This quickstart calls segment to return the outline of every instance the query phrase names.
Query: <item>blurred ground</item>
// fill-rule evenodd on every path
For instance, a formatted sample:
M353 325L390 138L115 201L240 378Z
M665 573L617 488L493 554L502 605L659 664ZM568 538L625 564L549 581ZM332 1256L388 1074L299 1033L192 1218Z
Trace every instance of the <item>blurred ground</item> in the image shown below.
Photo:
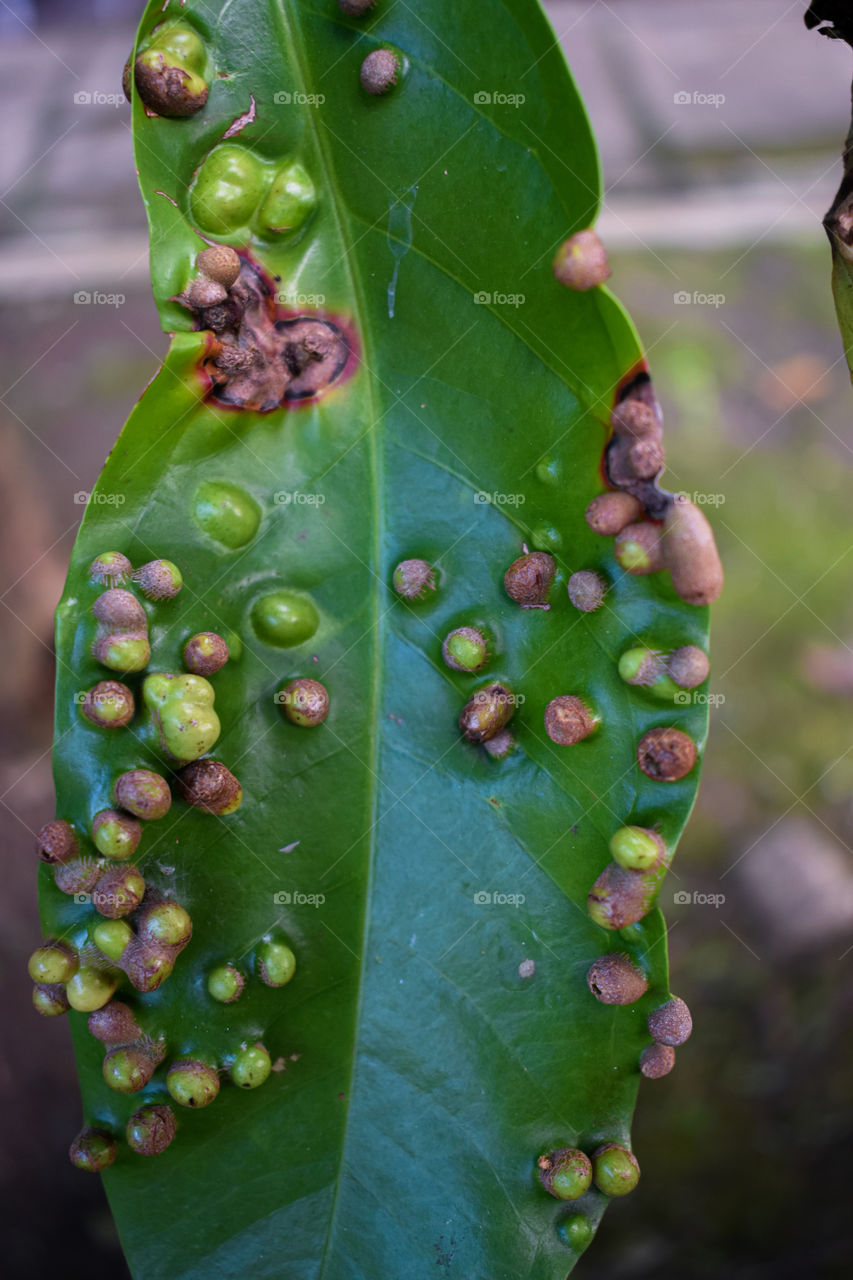
M575 70L602 147L606 200L599 226L611 249L615 286L643 333L666 416L671 483L709 503L727 568L727 591L714 613L713 730L700 799L664 900L671 927L673 984L694 1008L698 1028L671 1078L643 1086L634 1137L644 1174L641 1191L614 1206L578 1277L646 1280L787 1280L848 1275L847 1153L853 1132L853 887L850 706L853 687L850 500L853 402L831 305L826 244L818 221L835 189L849 90L849 50L804 31L801 2L723 0L705 6L664 0L554 0L547 6ZM37 933L30 834L53 812L49 760L52 672L51 617L81 506L128 411L166 348L148 293L143 210L135 187L126 106L111 104L139 5L136 0L42 4L1 0L0 86L4 120L15 114L0 159L0 650L0 800L6 816L5 892L0 902L0 988L11 1028L0 1049L0 1090L5 1140L0 1162L4 1252L8 1275L120 1280L125 1273L97 1181L76 1175L64 1159L78 1107L69 1045L61 1029L33 1016L21 974ZM121 306L74 302L74 293L123 293ZM75 13L87 20L73 32L64 26Z

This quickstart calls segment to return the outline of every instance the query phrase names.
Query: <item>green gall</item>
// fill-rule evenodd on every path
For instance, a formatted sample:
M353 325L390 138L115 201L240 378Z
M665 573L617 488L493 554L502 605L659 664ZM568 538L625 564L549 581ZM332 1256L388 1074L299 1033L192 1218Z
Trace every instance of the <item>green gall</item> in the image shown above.
M570 1248L577 1252L582 1252L587 1248L593 1237L594 1231L589 1219L579 1214L575 1214L563 1219L557 1226L557 1233L560 1239Z
M381 48L373 51L363 60L360 71L360 79L363 89L372 96L380 96L387 93L396 85L401 68L400 59L391 49Z
M141 768L126 771L117 778L113 792L113 798L117 806L142 820L148 821L162 818L168 813L171 805L171 793L169 785L165 777L153 771Z
M542 483L550 487L558 487L562 481L562 467L559 458L544 458L536 465L535 472L537 479Z
M79 959L73 947L61 941L53 941L47 943L33 952L28 963L28 974L34 983L52 985L66 983L79 967Z
M655 1041L666 1046L676 1047L684 1043L692 1033L692 1018L687 1005L681 998L673 997L651 1013L648 1018L649 1031Z
M110 1000L116 989L117 979L114 974L91 966L84 965L66 983L66 995L71 1008L80 1012L91 1012L102 1007Z
M563 541L562 532L555 526L544 522L532 527L530 534L530 540L536 552L557 551L562 547Z
M633 1004L643 996L648 988L648 981L644 973L625 955L614 953L597 958L587 972L587 983L591 993L600 1003L619 1006Z
M638 521L644 511L641 502L634 495L621 491L610 491L598 496L591 501L586 510L585 515L586 522L593 531L601 536L614 537L628 526Z
M85 1127L74 1139L69 1149L69 1160L78 1170L95 1173L101 1172L114 1162L117 1152L116 1142L110 1133L104 1129Z
M596 611L602 604L606 591L606 583L596 572L580 570L571 575L568 584L568 593L570 601L574 607L583 612L588 613Z
M587 1191L592 1181L592 1166L589 1159L582 1151L571 1148L561 1148L539 1158L538 1165L540 1183L549 1194L558 1199L568 1201L577 1199Z
M121 673L134 673L143 670L150 660L150 645L146 635L120 633L100 636L92 643L92 656L104 666Z
M95 583L113 588L124 584L129 580L132 573L132 566L130 560L120 552L107 552L101 554L94 559L89 569L89 576Z
M506 686L499 684L491 684L476 692L465 705L459 719L459 726L465 738L471 743L483 743L497 736L505 727L514 714L516 704L514 695Z
M259 944L256 955L256 961L258 976L265 985L278 988L287 985L294 976L296 965L296 958L290 947L280 942L267 940Z
M667 782L677 781L687 776L695 765L697 757L696 743L685 733L672 727L660 727L648 731L641 739L637 748L637 758L640 769L649 777L655 780Z
M229 549L236 550L246 545L256 536L262 515L261 508L251 495L241 488L228 482L204 482L197 488L194 499L194 518L207 535Z
M206 53L204 44L194 29L186 24L178 22L165 24L156 28L153 33L148 48L156 48L170 55L192 71L204 72L206 64Z
M488 659L488 646L485 636L476 628L466 626L455 629L448 634L442 643L442 656L446 665L454 670L466 672L475 672L483 667Z
M675 1049L671 1046L659 1043L653 1043L644 1049L640 1057L640 1070L644 1077L651 1079L661 1078L669 1074L675 1063Z
M241 268L241 260L239 255L233 248L223 245L215 245L200 252L197 257L196 264L198 270L227 290L231 288L238 279Z
M303 227L316 207L317 197L315 186L304 166L297 161L292 161L277 173L258 212L258 223L266 233L278 236L293 235Z
M132 1044L115 1047L106 1054L102 1066L102 1073L105 1084L115 1091L128 1094L137 1092L148 1084L165 1053L164 1046L154 1044L150 1045L146 1042L138 1045Z
M657 525L650 522L643 522L628 525L615 537L614 554L621 567L633 575L645 575L660 571L664 566L660 531Z
M548 609L547 596L556 572L556 563L553 557L546 552L534 551L517 558L506 571L504 578L505 591L509 597L525 609Z
M184 947L189 941L192 935L192 921L188 912L180 905L173 901L160 901L144 908L140 916L138 924L139 937L153 944L168 947Z
M272 646L286 648L302 644L313 636L319 624L319 616L311 599L289 591L280 590L263 595L255 602L251 611L252 624L259 639Z
M84 857L74 859L64 864L57 865L54 869L54 882L60 891L67 894L89 894L95 886L103 871L102 863L93 859Z
M215 967L209 974L207 980L207 991L213 999L221 1003L232 1003L240 997L245 987L246 978L235 966L228 964Z
M710 667L709 659L703 650L692 644L673 650L666 662L668 673L675 685L682 689L692 689L698 687L708 678Z
M625 868L634 871L646 871L654 866L662 856L662 842L657 833L637 826L627 826L619 829L612 835L609 844L610 852L615 861Z
M184 646L183 661L186 668L190 673L202 676L208 676L216 673L226 664L229 658L228 645L222 637L213 632L201 632L191 637Z
M137 867L129 865L121 865L108 868L99 878L92 892L92 904L99 913L108 919L118 919L131 913L139 907L145 892L145 882Z
M561 244L553 260L553 272L557 281L569 289L585 292L602 284L609 278L611 271L603 244L594 230L586 229L574 234Z
M666 667L662 654L658 651L641 646L635 646L625 651L620 657L618 664L618 674L623 681L634 686L653 687L665 675Z
M574 745L591 735L599 725L601 719L580 698L573 695L562 695L553 699L547 704L544 715L545 731L549 738L558 745Z
M122 956L121 966L128 979L137 991L147 994L158 989L171 975L174 969L174 957L176 949L156 945L146 940L134 938Z
M436 571L432 566L422 559L408 559L402 561L395 567L392 580L394 590L402 599L411 600L422 599L426 590L436 590Z
M329 693L323 684L311 678L303 677L290 681L276 696L286 718L295 725L303 727L314 727L320 724L326 719L329 709Z
M89 722L97 727L109 729L121 728L127 725L135 714L135 705L132 691L125 685L116 681L109 680L99 682L83 696L81 703L81 710L83 715Z
M260 161L244 147L228 143L215 147L202 164L191 191L191 212L195 223L205 231L215 235L234 233L248 225L263 194L265 183L265 171Z
M136 819L111 808L97 812L92 823L92 836L93 842L100 853L107 857L118 860L123 860L132 856L139 844L142 833L141 823Z
M260 1043L240 1049L237 1054L230 1068L232 1080L240 1087L250 1089L258 1087L266 1081L272 1069L272 1065L269 1053Z
M32 998L33 1007L41 1016L50 1017L59 1016L67 1012L71 1007L63 984L36 984L33 989Z
M636 1186L640 1177L640 1169L637 1161L631 1152L615 1143L602 1144L593 1154L592 1159L593 1180L597 1188L604 1194L611 1197L618 1197L630 1193Z
M123 633L135 633L144 632L147 628L147 616L143 607L131 591L117 588L113 588L104 592L95 602L92 608L92 612L96 620L105 628L112 632Z
M50 865L56 865L69 862L77 854L77 841L72 827L66 820L56 819L44 825L36 835L36 850L40 860Z
M176 779L179 794L187 804L217 816L226 816L236 811L242 803L242 789L236 777L219 761L207 759L193 762L177 772Z
M146 563L133 573L133 579L147 598L154 600L172 599L179 594L183 584L182 575L176 564L168 560L162 559Z
M213 1102L219 1093L220 1085L218 1071L203 1061L191 1059L184 1059L171 1064L166 1079L167 1088L174 1101L183 1106L194 1108L202 1108Z
M143 1034L130 1008L120 1001L112 1000L107 1005L90 1013L88 1019L88 1030L95 1038L108 1045L130 1044L142 1038Z
M112 960L118 962L133 939L134 935L133 930L123 919L103 919L94 925L91 930L92 940L102 953Z
M193 675L157 674L146 677L142 688L143 700L150 713L163 750L175 760L191 762L211 749L220 735L220 721L213 708L215 694L213 688L205 678Z
M174 1139L177 1128L173 1112L168 1105L148 1105L141 1108L131 1116L126 1128L126 1140L131 1149L138 1154L148 1156L156 1155L162 1153Z

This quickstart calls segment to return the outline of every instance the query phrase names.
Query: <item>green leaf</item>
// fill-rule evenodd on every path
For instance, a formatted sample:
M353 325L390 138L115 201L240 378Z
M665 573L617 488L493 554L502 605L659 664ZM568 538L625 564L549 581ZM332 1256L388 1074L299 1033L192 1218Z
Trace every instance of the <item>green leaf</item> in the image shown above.
M103 1047L71 1012L86 1120L119 1136L119 1155L104 1181L136 1280L422 1277L451 1272L482 1280L562 1280L579 1256L556 1229L573 1212L597 1225L608 1199L595 1190L565 1207L538 1186L536 1157L557 1147L628 1143L648 1013L669 996L664 922L657 909L616 937L590 920L585 900L620 825L656 826L673 849L693 803L697 770L670 785L649 780L636 766L637 741L650 726L678 725L703 748L707 725L701 698L669 706L617 677L618 657L636 643L663 649L707 641L707 611L682 604L663 575L628 577L583 519L587 504L603 487L601 464L615 388L642 360L632 326L606 288L576 294L555 283L550 264L558 243L594 220L601 190L593 139L552 30L529 0L378 6L365 20L343 18L334 0L189 0L164 15L194 27L205 43L210 93L204 109L182 120L151 116L134 100L136 158L151 225L153 287L165 327L176 332L163 367L124 428L85 514L57 619L57 815L74 823L86 851L93 814L110 805L116 775L135 766L170 772L141 695L143 675L116 676L92 658L93 557L119 550L136 566L163 557L179 565L185 582L177 598L147 603L152 672L180 673L182 646L193 633L213 630L230 640L232 660L211 679L222 734L210 753L238 776L245 796L238 811L219 818L175 799L168 816L146 824L135 859L151 892L174 898L190 911L194 933L168 981L147 996L119 987L147 1035L166 1038L167 1056L143 1091L126 1097L102 1083ZM227 142L254 158L258 200L239 211L244 226L209 238L249 250L290 311L334 318L357 358L320 398L261 413L217 404L199 367L211 344L174 297L191 281L200 238L190 188L229 125L252 116ZM224 1069L220 1096L198 1113L178 1106L178 1137L162 1155L142 1158L123 1143L123 1125L144 1100L165 1102L168 1064L190 1054ZM516 753L498 761L459 736L458 715L475 688L497 680L517 694ZM316 209L298 233L263 231L258 207L282 171L297 162L317 191ZM522 609L505 595L502 575L526 544L552 553L559 567L548 611ZM598 1004L584 980L594 958L617 949L648 972L649 993L625 1008ZM287 648L270 643L256 601L280 590L313 603L317 630ZM138 712L127 729L99 730L81 716L80 693L113 675L134 689ZM571 747L557 746L543 731L544 706L561 694L581 695L602 719L596 734ZM82 944L99 915L60 891L42 868L44 932ZM285 719L275 693L291 678L308 676L327 686L332 709L322 725L303 729ZM441 659L442 639L461 624L487 630L491 658L477 676L450 670ZM379 44L402 50L406 72L391 94L371 100L359 86L359 64ZM262 1041L278 1068L260 1089L239 1090L226 1076L239 1045ZM281 936L297 956L293 982L272 990L252 972L262 938ZM413 556L437 567L437 589L407 603L390 588L395 564ZM583 615L568 602L566 579L576 569L597 569L609 584L604 607ZM250 978L236 1004L216 1004L205 988L210 969L230 960ZM216 502L230 499L242 490L244 513L217 521ZM159 0L146 9L137 48L164 17Z

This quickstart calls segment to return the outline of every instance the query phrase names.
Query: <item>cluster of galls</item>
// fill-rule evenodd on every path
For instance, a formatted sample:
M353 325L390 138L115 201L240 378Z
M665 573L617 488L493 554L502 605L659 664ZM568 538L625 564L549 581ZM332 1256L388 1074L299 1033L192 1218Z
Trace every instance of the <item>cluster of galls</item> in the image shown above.
M193 312L199 329L210 331L211 337L205 359L205 368L211 379L215 398L223 404L264 412L272 411L286 401L297 401L316 396L340 376L349 360L350 348L343 331L331 321L310 316L301 316L279 321L269 290L261 274L229 246L217 245L201 251L196 260L196 273L176 300Z
M661 411L647 374L641 374L625 389L611 416L612 435L605 454L607 475L615 491L598 496L587 510L587 522L596 533L615 538L615 555L621 566L631 574L649 574L668 568L675 591L690 605L706 605L717 599L723 587L723 573L712 530L701 510L686 495L667 493L658 483L665 466ZM593 229L585 229L568 238L559 248L553 262L554 277L568 289L585 292L604 283L611 273L603 245Z
M585 512L588 525L598 534L615 538L615 555L620 565L629 573L643 575L668 569L675 592L690 605L706 605L717 599L723 587L723 572L712 531L702 511L685 495L664 492L657 484L665 462L660 411L647 376L639 376L613 410L611 420L613 434L606 453L607 473L616 490L597 496Z
M65 938L48 940L30 957L34 1007L47 1017L73 1010L89 1014L89 1030L108 1047L103 1066L104 1082L121 1093L134 1093L148 1085L167 1053L167 1045L144 1034L131 1007L112 998L122 980L142 995L155 991L169 976L192 935L192 920L183 906L154 892L133 862L148 823L166 817L172 804L172 788L165 774L141 767L124 770L114 781L108 806L93 814L87 839L64 818L47 823L36 837L39 858L51 867L56 886L96 912L75 935L76 946ZM200 632L186 640L182 651L187 674L155 673L143 678L141 693L153 733L178 794L187 804L219 817L235 812L243 798L239 782L222 762L203 757L220 735L209 680L230 659L227 640L213 632ZM99 662L123 674L140 672L150 659L147 613L130 588L134 585L153 603L174 599L183 585L179 568L168 560L151 561L135 571L123 552L106 552L95 558L88 573L94 584L105 589L91 607L96 630L91 652ZM165 1081L172 1102L191 1107L206 1106L216 1097L222 1070L241 1088L254 1088L268 1078L273 1065L263 1044L239 1045L223 1065L184 1057L170 1064ZM130 723L136 712L136 698L128 685L110 679L98 683L79 700L82 717L95 729L113 731ZM149 1103L136 1112L125 1129L128 1146L141 1154L156 1154L171 1143L177 1124L167 1103ZM320 723L328 708L328 697L317 681L295 680L288 685L285 712L296 724ZM285 942L267 937L258 947L255 962L258 979L269 987L284 987L295 971L295 956ZM103 1128L84 1129L72 1145L71 1160L80 1168L96 1171L107 1167L116 1156L115 1138ZM231 1002L241 994L247 978L228 963L208 975L208 991L215 1000Z
M614 1198L629 1194L638 1184L640 1173L638 1162L630 1150L614 1141L597 1145L589 1155L578 1148L561 1147L540 1155L535 1166L539 1183L548 1194L563 1202L573 1202L581 1199L593 1186L604 1195ZM583 1252L593 1236L593 1224L585 1214L577 1212L559 1222L558 1233L566 1244L578 1252Z
M148 1102L131 1116L124 1133L129 1147L139 1155L156 1155L167 1149L176 1135L177 1123L171 1104L197 1110L211 1105L219 1094L223 1076L240 1089L255 1089L266 1082L274 1068L270 1053L260 1041L242 1043L219 1064L203 1057L186 1054L171 1061L164 1076L170 1103ZM113 1000L89 1014L88 1030L107 1047L102 1067L105 1084L122 1094L134 1094L147 1087L167 1055L167 1044L144 1034L131 1007L119 1001ZM117 1142L108 1129L87 1127L74 1140L69 1153L72 1163L81 1170L97 1172L106 1168L116 1159ZM266 937L256 951L255 964L258 978L269 987L283 987L293 978L297 962L291 949L282 941ZM211 971L206 982L209 994L219 1002L232 1003L239 998L246 984L246 976L229 963Z
M133 869L115 868L102 874L90 897L102 918L90 923L87 940L78 948L63 940L48 940L31 955L28 968L35 985L32 999L37 1012L49 1017L69 1011L90 1012L103 1008L112 997L123 975L138 992L148 993L157 989L172 973L177 958L192 936L192 923L188 913L179 903L162 898L146 888L141 876Z

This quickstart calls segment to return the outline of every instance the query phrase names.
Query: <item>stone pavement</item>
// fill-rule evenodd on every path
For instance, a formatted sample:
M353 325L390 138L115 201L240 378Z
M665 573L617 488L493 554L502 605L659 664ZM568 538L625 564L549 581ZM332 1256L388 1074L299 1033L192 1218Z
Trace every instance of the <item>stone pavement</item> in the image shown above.
M837 156L846 126L850 62L847 49L804 30L802 0L716 0L712 5L670 0L549 0L545 5L586 101L601 147L607 196L600 227L612 245L675 244L698 246L813 233L817 216L827 207L837 178ZM0 295L13 296L25 284L31 294L47 296L81 285L141 288L146 283L145 226L131 159L128 110L118 85L138 0L78 0L76 8L103 15L93 40L90 21L73 28L54 21L28 29L32 0L4 0L0 70L0 109L15 125L5 131L0 167ZM69 0L62 6L34 6L55 16L75 9ZM126 21L107 21L105 15L125 10Z

